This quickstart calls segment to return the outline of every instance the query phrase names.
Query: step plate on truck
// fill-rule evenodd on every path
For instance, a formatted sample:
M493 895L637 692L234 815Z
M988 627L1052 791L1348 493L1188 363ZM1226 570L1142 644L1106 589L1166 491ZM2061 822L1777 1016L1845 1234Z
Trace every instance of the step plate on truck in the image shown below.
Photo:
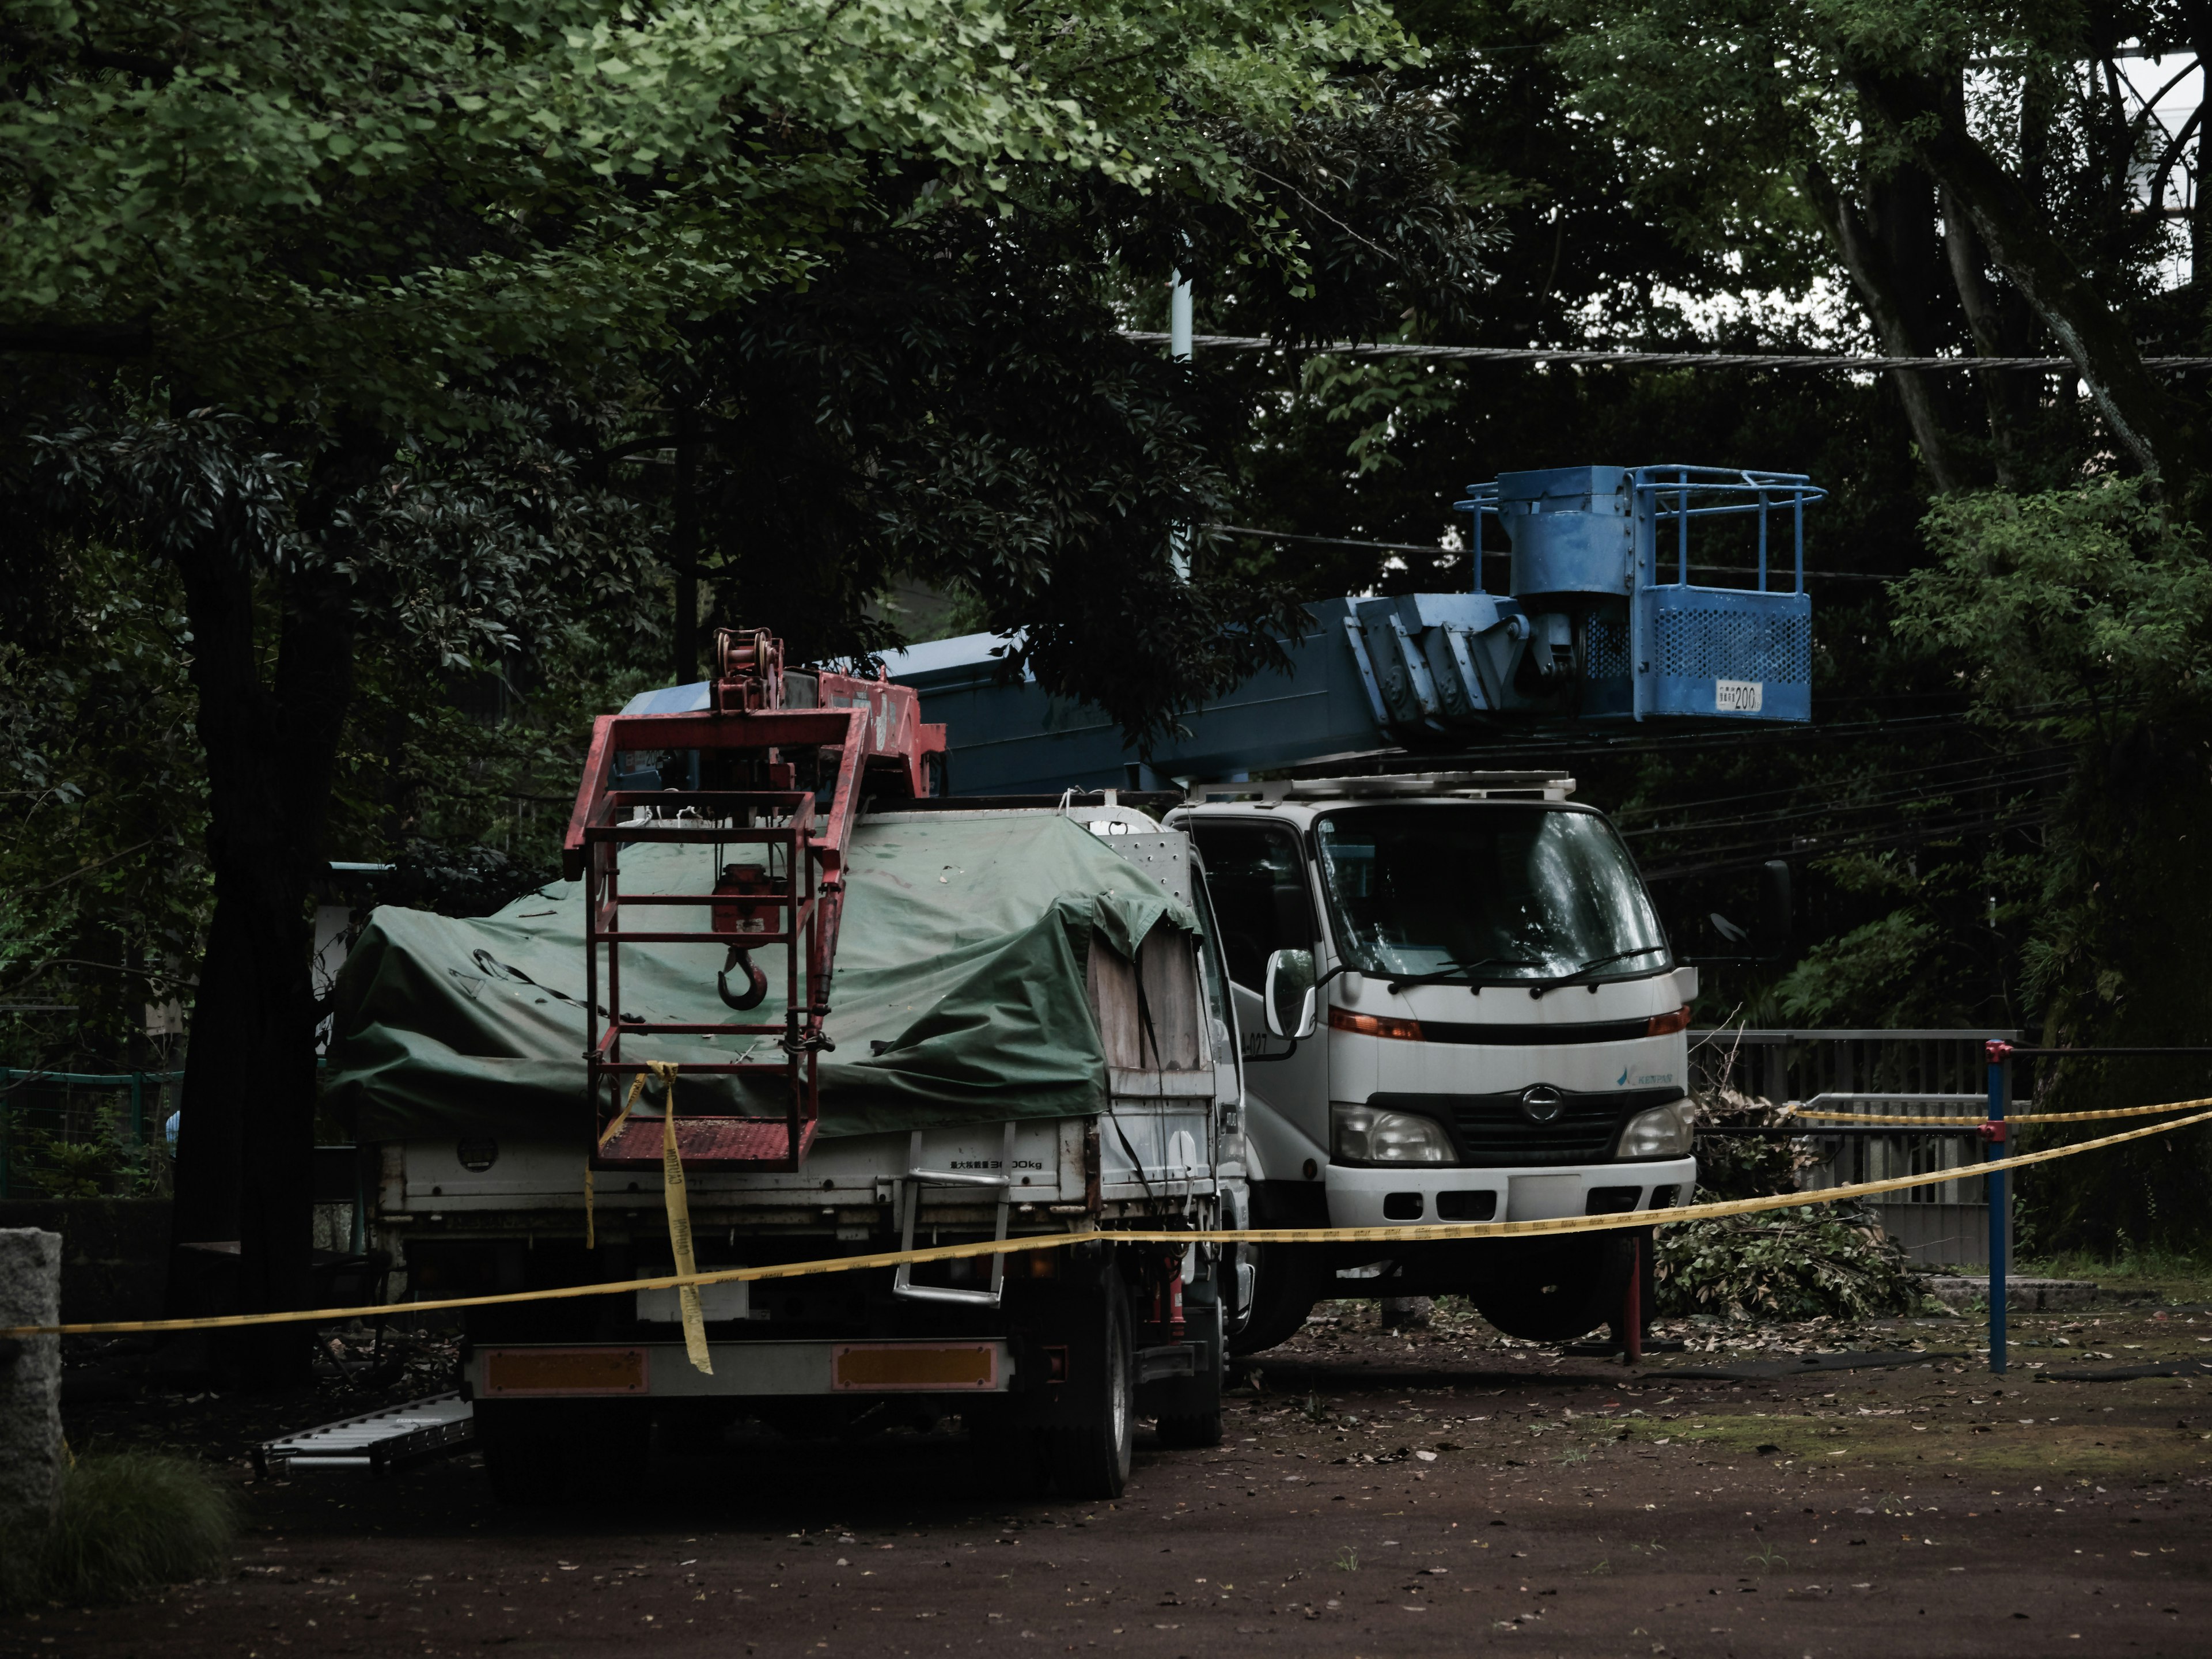
M1003 1340L885 1340L709 1342L712 1376L693 1367L681 1342L617 1346L511 1345L477 1349L465 1370L473 1399L637 1396L771 1395L896 1393L970 1394L1006 1391L1012 1370L1010 1349Z
M791 1169L796 1167L789 1152L787 1121L782 1118L679 1117L676 1127L679 1156L685 1169ZM662 1163L663 1121L633 1117L602 1151L598 1160L600 1168L659 1170ZM807 1121L801 1124L799 1155L802 1160L813 1144L816 1125Z

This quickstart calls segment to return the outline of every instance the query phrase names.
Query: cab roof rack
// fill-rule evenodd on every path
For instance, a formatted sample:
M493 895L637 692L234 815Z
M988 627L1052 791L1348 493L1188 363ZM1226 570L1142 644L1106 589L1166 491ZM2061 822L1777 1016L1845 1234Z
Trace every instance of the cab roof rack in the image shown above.
M1192 782L1186 792L1191 803L1252 799L1273 803L1326 799L1403 799L1440 796L1478 799L1498 798L1565 800L1576 791L1577 779L1554 769L1514 771L1459 771L1417 774L1388 774L1257 781Z

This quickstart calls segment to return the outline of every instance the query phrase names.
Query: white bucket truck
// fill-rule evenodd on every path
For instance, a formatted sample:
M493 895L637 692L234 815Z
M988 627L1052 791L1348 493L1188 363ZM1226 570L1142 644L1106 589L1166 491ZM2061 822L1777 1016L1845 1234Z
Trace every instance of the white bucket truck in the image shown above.
M1573 779L1533 771L1360 777L1208 787L1167 821L1189 835L1205 859L1244 1048L1249 1226L1311 1228L1523 1220L1661 1209L1689 1202L1696 1181L1686 1036L1697 969L1677 965L1632 858L1605 815L1572 801ZM1639 1243L1636 1231L1388 1246L1322 1243L1247 1247L1250 1313L1230 1346L1245 1353L1280 1343L1322 1297L1464 1294L1500 1330L1530 1340L1571 1340L1621 1316Z

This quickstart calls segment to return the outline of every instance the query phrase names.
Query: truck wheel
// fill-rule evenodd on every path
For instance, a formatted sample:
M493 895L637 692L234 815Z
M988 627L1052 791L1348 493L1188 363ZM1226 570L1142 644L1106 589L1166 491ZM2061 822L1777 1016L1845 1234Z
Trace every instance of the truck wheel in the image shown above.
M1288 1340L1302 1328L1316 1299L1311 1291L1311 1276L1297 1245L1246 1246L1255 1252L1255 1291L1252 1308L1243 1328L1229 1340L1228 1351L1239 1358L1269 1349Z
M1611 1237L1589 1237L1501 1253L1492 1276L1469 1294L1483 1319L1507 1335L1528 1341L1559 1342L1578 1339L1617 1316L1623 1302L1630 1255L1625 1242Z
M570 1454L561 1434L556 1401L477 1401L473 1407L473 1432L495 1497L501 1504L520 1507L541 1507L558 1504L569 1495Z
M612 1501L640 1491L651 1456L651 1419L644 1401L476 1401L473 1414L476 1437L495 1495L501 1503L520 1507L539 1507L580 1500Z
M1135 1409L1134 1351L1127 1292L1119 1274L1109 1268L1105 1275L1103 1375L1087 1421L1073 1425L1053 1425L1038 1430L1043 1459L1054 1488L1066 1498L1110 1500L1121 1496L1132 1466Z
M1212 1315L1202 1328L1194 1328L1191 1334L1204 1344L1207 1357L1205 1370L1190 1379L1176 1378L1162 1387L1172 1387L1178 1398L1156 1416L1156 1426L1161 1443L1174 1448L1208 1448L1219 1445L1224 1438L1222 1395L1225 1380L1225 1356L1221 1331L1221 1308L1217 1304L1190 1304L1188 1312L1194 1316Z

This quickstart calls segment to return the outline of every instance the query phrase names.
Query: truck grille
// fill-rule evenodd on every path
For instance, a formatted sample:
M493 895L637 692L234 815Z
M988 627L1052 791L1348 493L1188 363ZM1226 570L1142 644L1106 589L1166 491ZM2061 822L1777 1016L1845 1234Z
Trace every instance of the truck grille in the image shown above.
M1585 1093L1561 1090L1563 1103L1558 1116L1547 1123L1531 1122L1521 1109L1521 1091L1480 1095L1376 1093L1367 1103L1375 1108L1420 1113L1442 1121L1453 1133L1462 1165L1472 1167L1567 1165L1608 1160L1625 1121L1637 1112L1670 1103L1681 1096L1674 1087Z

